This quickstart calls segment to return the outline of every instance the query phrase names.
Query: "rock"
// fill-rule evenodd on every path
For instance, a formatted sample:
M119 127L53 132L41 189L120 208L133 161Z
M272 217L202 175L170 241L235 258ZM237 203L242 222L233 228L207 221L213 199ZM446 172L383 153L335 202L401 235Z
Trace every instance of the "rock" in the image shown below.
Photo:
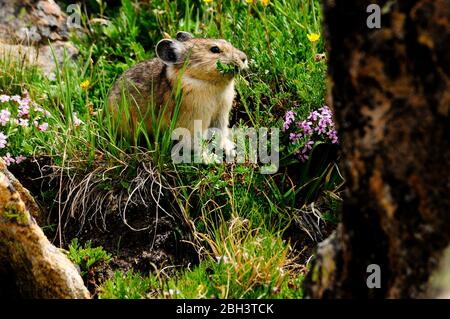
M67 59L72 60L77 56L78 50L69 42L58 41L54 42L50 45L44 45L39 47L22 45L18 44L14 45L14 44L1 43L0 39L0 58L5 55L9 56L13 59L23 60L24 59L30 64L35 64L40 67L45 75L50 78L53 78L55 74L55 60L52 53L51 48L53 48L59 67L61 67L64 59L64 50L66 50Z
M38 224L41 224L41 220L42 216L41 216L39 207L36 202L27 189L25 189L17 179L8 171L6 166L4 162L0 159L0 173L4 174L16 191L19 193L20 197L24 203L26 208L34 219L37 220Z
M31 64L36 64L42 69L44 74L51 79L55 78L55 64L50 45L53 47L58 65L62 65L65 49L68 59L76 57L78 50L69 42L67 42L69 33L68 24L68 17L53 0L45 0L37 1L29 0L25 1L11 0L0 0L0 58L5 54L21 60L25 57L26 61Z
M48 41L66 40L68 36L67 16L53 0L38 1L28 0L24 1L16 0L0 0L0 33L0 40L5 43L16 44L16 43L37 44L48 44Z
M25 298L90 298L90 294L84 284L76 268L62 251L50 243L30 213L29 208L35 205L29 194L20 184L6 169L4 162L0 158L0 275L8 274L8 279L15 278L14 286L18 292L18 296ZM0 289L0 295L7 295L3 290L3 285ZM4 282L6 278L0 278L0 282Z

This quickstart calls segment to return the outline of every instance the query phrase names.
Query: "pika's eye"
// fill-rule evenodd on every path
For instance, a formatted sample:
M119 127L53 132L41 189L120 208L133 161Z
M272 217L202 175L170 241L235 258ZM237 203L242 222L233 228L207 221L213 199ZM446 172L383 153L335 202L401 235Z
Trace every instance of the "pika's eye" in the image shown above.
M217 54L221 52L219 47L215 46L211 47L210 51L213 53Z

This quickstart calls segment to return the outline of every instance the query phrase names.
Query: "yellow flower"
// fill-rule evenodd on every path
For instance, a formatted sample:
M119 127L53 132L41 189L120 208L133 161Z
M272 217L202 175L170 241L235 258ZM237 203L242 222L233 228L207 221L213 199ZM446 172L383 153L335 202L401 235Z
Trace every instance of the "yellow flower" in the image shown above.
M210 3L214 0L204 0L205 3Z
M307 35L308 40L313 43L319 40L320 36L320 34L316 33L311 33Z
M271 0L261 0L263 6L265 7L269 5L270 1Z
M246 0L247 5L248 4L252 4L253 2L253 0Z
M83 81L80 85L81 88L85 90L87 90L89 88L90 84L89 80L84 80L86 81Z

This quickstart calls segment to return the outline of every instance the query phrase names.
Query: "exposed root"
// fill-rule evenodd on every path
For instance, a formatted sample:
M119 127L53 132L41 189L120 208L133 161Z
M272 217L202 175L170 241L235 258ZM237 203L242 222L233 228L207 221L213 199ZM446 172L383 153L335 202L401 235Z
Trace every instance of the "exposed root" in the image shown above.
M159 218L165 216L174 221L182 221L182 215L175 199L179 195L169 183L166 176L160 173L153 164L148 152L139 155L143 157L136 168L124 163L115 166L102 162L98 162L93 170L86 172L69 168L79 166L69 161L62 167L51 165L51 173L45 177L51 179L60 179L59 193L57 197L60 213L58 217L60 226L58 232L62 231L75 219L79 225L78 235L87 226L96 228L103 231L107 231L107 218L111 215L120 216L124 224L132 231L141 232L153 227L155 236ZM130 212L142 214L150 214L157 222L149 221L147 225L133 225L128 216Z
M318 208L316 203L312 202L312 203L301 208L300 209L292 208L294 218L293 219L295 225L305 232L314 242L321 242L324 238L321 228L321 222L323 218L322 214Z

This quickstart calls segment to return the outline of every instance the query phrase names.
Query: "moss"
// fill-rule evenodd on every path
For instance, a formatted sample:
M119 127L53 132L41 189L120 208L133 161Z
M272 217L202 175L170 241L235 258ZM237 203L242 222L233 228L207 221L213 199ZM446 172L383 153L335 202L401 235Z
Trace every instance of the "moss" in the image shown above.
M16 222L20 224L28 224L29 222L28 214L25 212L20 211L15 205L6 205L4 210L4 214L3 214L6 218Z

